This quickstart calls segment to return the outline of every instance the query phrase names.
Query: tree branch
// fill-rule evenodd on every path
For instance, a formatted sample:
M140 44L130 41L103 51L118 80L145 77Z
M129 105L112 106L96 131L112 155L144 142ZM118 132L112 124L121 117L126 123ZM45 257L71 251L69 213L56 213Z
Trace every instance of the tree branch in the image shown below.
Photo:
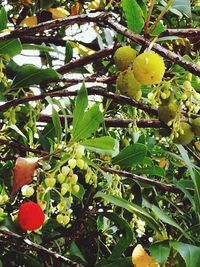
M164 31L160 34L160 37L167 36L177 36L185 38L200 38L200 29L196 28L187 28L185 29L168 29Z
M117 175L125 177L130 178L141 183L142 183L154 186L159 189L163 191L166 191L175 193L179 193L181 192L180 189L173 185L169 184L162 183L158 181L153 180L148 178L143 177L129 172L121 170L115 170L115 169L102 166L99 166L103 171L108 172L113 174L117 174ZM188 190L193 192L193 190L192 189L188 189Z
M32 250L37 251L41 253L43 253L55 259L60 262L62 262L68 265L68 266L77 267L83 267L82 265L67 258L61 255L56 252L49 250L42 246L38 244L34 243L28 239L21 236L13 232L6 230L0 229L0 232L3 236L7 236L13 239L15 243L16 241L17 243L17 245L23 245L27 246L26 250ZM0 237L1 239L1 235ZM9 243L10 245L10 242Z
M149 47L151 43L151 41L138 34L132 32L122 25L117 22L108 14L101 12L103 13L91 14L85 14L74 16L70 16L66 18L54 20L38 24L38 25L28 28L15 30L10 33L0 37L0 41L6 40L14 38L20 38L26 36L33 36L36 34L41 33L47 30L59 28L59 27L72 25L76 23L81 24L92 22L97 23L99 26L104 27L108 26L113 29L117 32L127 37L131 40L142 45ZM200 67L195 64L185 60L184 58L177 54L167 49L156 43L152 44L152 50L153 50L160 54L160 55L181 66L185 69L198 76L200 76Z

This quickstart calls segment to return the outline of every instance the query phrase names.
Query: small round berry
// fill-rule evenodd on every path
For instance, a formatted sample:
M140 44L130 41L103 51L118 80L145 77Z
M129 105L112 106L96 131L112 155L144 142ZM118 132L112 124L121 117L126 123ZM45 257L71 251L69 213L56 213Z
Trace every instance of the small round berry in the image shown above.
M70 177L70 181L72 184L76 184L78 180L78 176L75 174L74 174Z
M27 230L32 231L37 229L43 225L45 217L44 213L41 208L38 204L31 201L28 202L24 203L20 206L18 214L18 222L20 226L23 230Z
M56 217L57 222L61 224L63 223L63 215L62 214L58 214Z
M188 90L192 89L192 86L190 81L184 81L183 86L184 89Z
M62 219L63 219L63 224L66 225L69 223L70 219L71 218L67 215L64 215Z

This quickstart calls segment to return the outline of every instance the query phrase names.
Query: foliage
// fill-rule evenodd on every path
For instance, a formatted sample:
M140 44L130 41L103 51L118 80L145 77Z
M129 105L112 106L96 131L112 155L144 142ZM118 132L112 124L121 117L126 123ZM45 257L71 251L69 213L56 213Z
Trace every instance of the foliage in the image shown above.
M191 0L158 1L148 0L124 0L120 1L98 0L79 1L51 0L4 0L0 5L0 219L0 266L89 266L104 267L123 266L165 266L200 267L200 166L199 118L200 100L199 16L200 12L199 1ZM21 228L18 219L18 211L25 202L37 203L45 214L45 221L41 227L33 231L26 231ZM125 69L117 67L116 50L122 46L127 46ZM131 86L120 90L116 85L116 81L120 74L123 78L121 83ZM134 52L133 62L129 59L128 52L132 47ZM186 125L191 136L186 136L182 125ZM125 72L130 74L127 82ZM130 90L139 91L140 96ZM133 63L136 55L137 65ZM152 59L147 61L146 54ZM134 87L138 84L139 90Z

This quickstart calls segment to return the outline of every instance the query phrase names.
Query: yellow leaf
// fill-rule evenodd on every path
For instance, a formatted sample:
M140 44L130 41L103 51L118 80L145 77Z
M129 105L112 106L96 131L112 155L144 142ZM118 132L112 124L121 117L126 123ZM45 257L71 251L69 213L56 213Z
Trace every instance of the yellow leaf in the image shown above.
M166 157L162 157L164 158L161 158L159 163L159 167L164 168L166 167L164 166L166 166L168 162L168 158Z
M195 142L195 146L197 151L200 152L200 141L196 141L198 142Z
M132 255L132 262L134 266L135 267L159 267L159 265L155 260L155 259L148 255L148 253L143 249L142 245L138 244L134 249Z
M94 0L96 1L93 1L88 4L88 8L91 9L99 9L100 7L100 1L98 0Z
M34 1L30 0L21 0L21 3L25 6L30 6L34 3L31 3Z
M74 16L80 14L82 10L82 6L81 3L77 2L75 2L71 7L71 16Z
M57 7L59 8L50 8L46 10L52 13L52 17L53 19L57 19L64 18L69 15L69 12L65 9L61 7Z
M22 21L20 24L20 26L26 26L31 27L38 24L38 21L37 16L30 16L32 17L28 17L23 20Z
M77 48L79 54L83 55L84 56L90 55L91 54L95 52L93 50L82 45L78 43L76 43L72 41L68 42L70 43L72 47Z

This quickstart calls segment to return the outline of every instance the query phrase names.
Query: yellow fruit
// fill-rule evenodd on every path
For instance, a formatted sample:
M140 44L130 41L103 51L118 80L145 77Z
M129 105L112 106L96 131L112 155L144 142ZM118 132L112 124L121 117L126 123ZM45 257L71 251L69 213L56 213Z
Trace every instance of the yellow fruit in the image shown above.
M145 85L149 85L156 84L160 83L163 77L165 70L165 65L162 57L157 54L153 52L145 52L136 57L136 58L133 63L133 70L135 77L141 84Z
M168 104L159 106L158 111L158 116L160 120L166 123L167 123L173 119L175 118L177 112L177 108L178 108L176 104L174 103L170 103Z
M128 68L128 67L133 61L136 57L137 52L129 46L124 46L117 49L114 55L114 61L118 69L122 71Z
M195 135L200 135L200 117L195 119L192 121L192 129Z
M116 85L118 90L123 94L127 96L132 97L135 99L137 99L141 97L141 92L140 87L141 89L141 84L136 80L133 73L131 69L127 69L119 74L117 78Z
M193 133L191 125L185 122L181 122L180 125L181 129L183 130L183 134L179 134L179 137L174 139L175 143L181 144L183 145L187 145L192 141L194 137L194 133Z

